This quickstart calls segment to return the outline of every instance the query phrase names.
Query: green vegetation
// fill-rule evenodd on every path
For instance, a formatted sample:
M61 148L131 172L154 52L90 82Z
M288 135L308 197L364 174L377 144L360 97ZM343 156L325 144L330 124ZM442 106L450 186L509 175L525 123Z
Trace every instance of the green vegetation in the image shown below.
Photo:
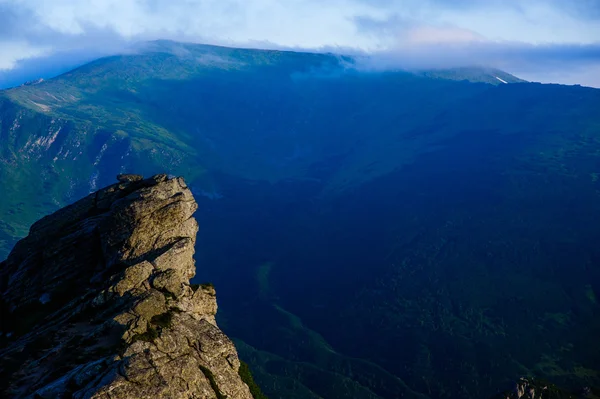
M266 395L264 395L259 386L255 382L252 375L248 365L242 361L239 370L239 374L242 380L247 384L254 399L268 399Z
M172 328L173 311L170 310L162 314L154 316L151 319L151 323L162 328Z
M269 277L272 269L274 265L273 262L267 262L262 264L258 268L256 277L260 296L264 299L268 298L269 290Z
M141 341L153 343L158 337L159 335L158 330L149 324L148 324L146 332L140 334L136 334L130 339L131 343L133 343L137 341Z

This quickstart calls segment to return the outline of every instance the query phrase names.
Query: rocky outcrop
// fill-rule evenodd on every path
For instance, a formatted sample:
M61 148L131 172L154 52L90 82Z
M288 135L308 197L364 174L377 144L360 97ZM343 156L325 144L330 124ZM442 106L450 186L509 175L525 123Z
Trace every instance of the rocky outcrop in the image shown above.
M512 390L497 394L493 399L598 399L597 393L592 388L586 387L581 389L577 392L570 392L560 388L555 385L542 380L522 377L516 382Z
M19 242L6 260L0 264L1 319L0 354L0 397L19 398L74 398L78 399L157 398L228 398L251 399L251 393L239 375L240 362L233 344L218 328L215 321L217 307L214 288L209 285L191 286L188 281L196 274L193 257L197 225L193 215L198 206L183 179L158 175L148 179L133 175L119 175L119 183L101 190L35 223L28 236Z

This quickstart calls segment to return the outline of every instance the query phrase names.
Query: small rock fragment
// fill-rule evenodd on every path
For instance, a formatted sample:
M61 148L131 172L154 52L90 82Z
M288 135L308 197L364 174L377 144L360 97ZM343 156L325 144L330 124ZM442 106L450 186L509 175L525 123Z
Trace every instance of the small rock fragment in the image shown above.
M116 176L118 181L123 183L140 181L143 180L143 176L135 174L120 174Z

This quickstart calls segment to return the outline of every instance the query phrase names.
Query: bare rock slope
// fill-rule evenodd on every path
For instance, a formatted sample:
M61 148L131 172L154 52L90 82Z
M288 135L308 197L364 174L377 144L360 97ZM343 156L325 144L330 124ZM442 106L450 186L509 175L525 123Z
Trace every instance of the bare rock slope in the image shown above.
M95 398L99 399L142 398L209 398L250 399L253 395L238 373L240 364L235 347L215 324L217 307L213 286L191 286L188 281L196 274L193 256L197 225L193 215L197 205L183 179L158 175L147 179L134 175L119 176L119 183L101 190L34 223L28 236L19 242L6 260L0 264L1 321L0 350L0 397L17 398Z

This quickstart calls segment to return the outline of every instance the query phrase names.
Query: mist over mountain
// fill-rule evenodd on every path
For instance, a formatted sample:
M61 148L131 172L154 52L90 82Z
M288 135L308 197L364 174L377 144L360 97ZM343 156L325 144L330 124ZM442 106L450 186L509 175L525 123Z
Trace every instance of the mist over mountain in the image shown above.
M19 86L25 83L42 79L50 79L96 59L108 54L89 51L64 52L25 60L19 62L18 66L12 69L4 70L0 70L0 89L4 89Z
M43 59L62 53L88 53L92 51L116 54L139 42L160 39L238 47L318 52L327 51L343 54L368 54L373 56L379 65L408 68L445 68L479 65L501 69L530 81L600 87L600 22L600 6L596 0L582 0L571 2L552 0L395 0L376 1L360 0L337 0L326 3L317 0L281 1L248 0L241 6L237 0L222 0L216 3L197 0L176 3L166 0L132 0L85 3L66 1L21 0L0 2L0 70L17 71L27 61L36 61L41 72L47 70Z
M472 67L420 70L366 68L359 58L334 54L245 49L160 41L147 43L136 52L97 59L57 77L0 91L0 259L4 258L35 220L111 183L119 172L182 175L198 201L197 282L213 282L219 291L218 325L233 339L242 359L248 362L260 387L270 398L486 398L511 387L522 376L542 378L573 392L600 384L600 246L600 90L584 87L531 83L498 69Z

